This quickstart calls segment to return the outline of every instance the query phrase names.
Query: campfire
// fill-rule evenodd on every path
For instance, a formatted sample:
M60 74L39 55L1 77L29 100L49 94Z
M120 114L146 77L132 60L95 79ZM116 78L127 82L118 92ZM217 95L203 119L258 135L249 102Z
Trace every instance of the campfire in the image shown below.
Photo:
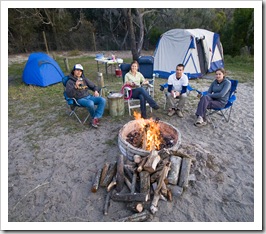
M108 215L108 209L111 199L115 202L123 202L127 203L127 207L135 213L130 216L124 217L116 221L123 222L137 222L149 220L158 210L158 204L159 200L172 202L174 196L181 196L184 188L188 187L190 169L193 157L178 150L181 140L181 135L177 129L171 125L158 120L144 120L135 115L136 120L132 121L125 125L119 132L118 144L122 154L117 156L117 162L107 163L97 171L91 191L96 193L100 185L106 188L107 194L103 210L104 215Z
M145 150L150 151L154 149L158 151L164 148L169 148L173 146L173 141L171 138L164 136L163 132L161 132L159 121L158 119L154 120L153 119L145 120L141 118L139 113L135 112L134 113L135 119L138 120L138 123L140 127L139 129L135 129L127 135L126 141L130 143L132 145L137 148L141 148Z
M178 129L171 125L167 123L157 119L146 119L140 118L140 114L134 112L135 120L129 122L122 127L119 132L118 141L118 145L122 154L130 160L133 161L133 157L135 154L139 155L143 157L147 156L151 150L159 151L163 149L170 149L177 150L181 142L181 134Z

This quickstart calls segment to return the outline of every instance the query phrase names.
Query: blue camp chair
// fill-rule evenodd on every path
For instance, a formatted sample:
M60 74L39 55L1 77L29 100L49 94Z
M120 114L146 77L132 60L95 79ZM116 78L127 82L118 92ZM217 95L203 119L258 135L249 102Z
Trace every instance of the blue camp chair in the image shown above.
M81 124L85 124L85 123L90 116L89 112L83 122L77 114L76 111L79 108L86 108L79 104L75 98L71 98L67 96L65 89L64 87L64 91L63 94L66 101L67 105L70 110L69 115L70 116L74 115ZM62 78L62 82L64 86L65 88L66 86L66 84L69 78L70 77L66 76Z
M164 109L166 109L167 99L167 92L168 84L167 82L163 84L160 84L160 91L164 92ZM194 88L192 88L188 83L187 90L188 94L192 91L196 91L197 93L201 93L200 91ZM188 77L188 79L190 79L190 75L189 73L185 73ZM172 74L176 71L172 71L171 74Z
M206 115L208 119L208 121L212 124L214 128L218 128L217 127L214 122L214 119L211 117L215 114L222 116L222 120L226 121L224 122L229 122L231 115L232 110L234 102L236 101L236 97L238 82L238 80L229 79L231 82L231 87L230 92L229 99L227 103L224 108L207 109L207 113ZM202 91L202 95L206 95L207 93L207 91L203 92Z
M146 88L149 94L154 98L154 89L155 79L155 75L153 72L153 60L150 60L149 57L151 56L146 56L141 58L143 59L137 62L140 62L139 67L139 71L143 74L144 78L148 80L149 81L149 85ZM131 109L141 108L140 107L139 99L137 99L129 98L130 94L130 88L126 88L124 89L125 101L128 106L129 115L131 115ZM123 85L125 81L125 77L126 73L130 71L131 65L126 63L123 63L119 65L122 72ZM149 105L150 104L146 103L146 106L149 107ZM150 108L151 113L152 112L152 108ZM151 62L152 64L152 70L151 67Z

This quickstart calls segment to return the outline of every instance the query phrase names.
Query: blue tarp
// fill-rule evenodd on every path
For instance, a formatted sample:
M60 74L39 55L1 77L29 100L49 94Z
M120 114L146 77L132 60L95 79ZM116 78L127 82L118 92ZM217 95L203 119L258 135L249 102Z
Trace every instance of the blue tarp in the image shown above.
M24 69L22 77L23 81L24 82L29 85L34 85L43 87L51 85L57 83L61 82L63 77L64 77L64 74L56 61L45 53L37 52L39 53L34 53L30 54L30 55Z

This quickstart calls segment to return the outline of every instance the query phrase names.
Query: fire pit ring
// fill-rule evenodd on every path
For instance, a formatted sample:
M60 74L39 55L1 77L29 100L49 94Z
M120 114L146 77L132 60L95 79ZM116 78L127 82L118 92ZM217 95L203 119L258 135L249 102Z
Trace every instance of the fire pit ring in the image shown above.
M140 126L138 122L140 120L132 120L126 124L120 129L118 137L118 145L121 152L121 153L131 161L133 161L134 154L135 155L139 155L143 157L145 157L151 152L140 148L137 148L132 145L128 142L126 140L128 134L133 130L141 129L140 128ZM181 134L179 130L175 127L172 125L162 121L159 121L160 131L162 131L164 135L169 136L174 139L173 140L173 146L167 149L172 150L177 150L181 143Z

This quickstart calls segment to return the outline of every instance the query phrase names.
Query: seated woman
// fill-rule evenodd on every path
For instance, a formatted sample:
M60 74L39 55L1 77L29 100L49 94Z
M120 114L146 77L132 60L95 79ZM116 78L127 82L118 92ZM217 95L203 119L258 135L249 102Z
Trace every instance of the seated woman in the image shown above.
M81 106L86 107L91 116L92 120L91 126L95 128L98 128L99 123L99 119L102 117L106 103L106 100L102 97L100 97L97 86L94 83L84 76L83 66L80 64L76 64L73 68L73 69L69 75L69 79L66 85L66 92L69 97L77 99L77 101ZM89 90L93 92L92 95L89 91ZM95 110L95 106L96 104L97 108Z
M141 117L145 119L147 118L146 111L146 102L155 110L159 109L159 107L149 94L146 89L145 89L140 85L142 84L144 85L149 83L143 76L140 72L138 72L139 65L137 61L133 61L131 64L131 68L129 72L125 74L125 84L130 86L132 89L132 96L130 96L134 99L139 99L140 103Z
M197 119L195 125L201 127L199 126L203 126L207 124L206 117L206 113L207 109L222 108L227 104L229 97L230 93L231 83L226 77L225 79L225 70L222 68L220 68L215 71L215 75L216 79L212 82L206 94L202 96L201 97L196 111Z

